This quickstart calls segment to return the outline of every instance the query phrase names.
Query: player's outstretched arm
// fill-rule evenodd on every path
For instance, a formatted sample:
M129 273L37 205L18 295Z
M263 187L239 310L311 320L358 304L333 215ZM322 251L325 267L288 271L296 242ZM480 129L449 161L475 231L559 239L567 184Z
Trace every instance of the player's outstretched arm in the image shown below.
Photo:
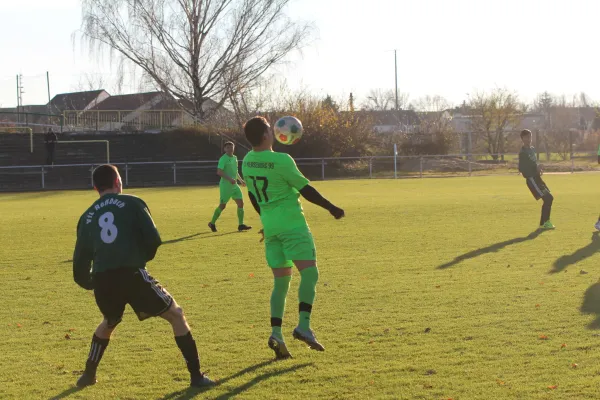
M80 220L77 230L77 238L73 258L73 277L75 282L81 287L87 290L93 290L93 284L91 272L91 265L93 257L93 252L89 249L89 244L84 231L83 226Z
M345 216L344 210L334 205L323 197L315 188L310 185L306 185L299 191L302 196L308 201L321 207L329 211L331 215L338 219L339 219Z
M261 215L261 212L260 207L254 195L249 191L248 194L251 202L254 208L259 215Z
M154 258L159 247L162 243L161 237L151 216L148 208L145 204L140 207L139 217L138 220L140 224L142 241L146 250L147 257L146 261L150 261Z

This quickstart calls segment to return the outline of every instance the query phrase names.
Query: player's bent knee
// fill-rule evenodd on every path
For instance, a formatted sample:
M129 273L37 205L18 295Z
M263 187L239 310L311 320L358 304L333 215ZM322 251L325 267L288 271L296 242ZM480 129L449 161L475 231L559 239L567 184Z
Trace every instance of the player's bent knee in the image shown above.
M123 319L106 319L106 317L98 327L96 331L96 334L100 337L105 338L109 338L117 326L122 320Z
M283 267L279 268L274 268L272 269L273 275L276 278L288 276L291 276L292 274L292 268L290 267Z
M305 269L315 267L315 269L317 268L317 264L315 260L294 260L293 263L299 271L301 271Z
M223 210L226 208L226 204L222 203L219 205L219 207L222 211Z
M173 303L169 309L164 313L160 316L170 322L177 321L184 318L184 312L182 308L177 304L174 301Z

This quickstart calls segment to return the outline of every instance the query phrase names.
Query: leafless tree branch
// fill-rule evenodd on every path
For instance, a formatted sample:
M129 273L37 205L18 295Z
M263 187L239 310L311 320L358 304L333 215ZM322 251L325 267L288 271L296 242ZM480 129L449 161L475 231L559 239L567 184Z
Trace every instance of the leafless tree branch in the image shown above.
M313 31L309 24L291 21L285 14L285 8L293 0L82 0L83 21L81 31L83 42L90 50L101 51L108 49L120 62L127 61L140 68L146 78L151 79L159 89L176 99L197 121L202 121L236 95L237 91L249 88L272 66L279 63L294 50L301 49ZM203 106L208 98L214 100L216 107L209 109Z

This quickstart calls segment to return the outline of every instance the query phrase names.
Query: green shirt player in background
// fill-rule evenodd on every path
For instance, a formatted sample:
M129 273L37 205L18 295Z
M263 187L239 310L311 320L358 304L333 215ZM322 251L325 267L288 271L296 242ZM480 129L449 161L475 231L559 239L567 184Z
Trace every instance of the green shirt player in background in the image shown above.
M219 206L215 209L212 220L208 225L212 232L217 232L216 222L225 208L230 199L234 200L238 206L237 211L239 225L238 226L238 231L245 231L252 228L244 224L244 210L243 195L238 184L238 180L242 186L246 186L244 180L239 176L238 169L238 159L234 154L235 146L233 142L226 142L224 145L225 154L220 158L218 163L217 174L221 177L219 185L220 193L220 201Z
M85 212L78 221L77 238L73 259L73 273L75 282L86 290L94 290L96 303L104 318L94 333L84 373L77 382L78 387L96 384L96 371L114 330L121 321L126 305L130 305L140 320L158 316L168 321L172 326L176 343L184 356L191 378L191 386L198 387L210 386L214 383L200 371L200 363L196 345L183 312L173 298L146 270L146 263L154 258L158 248L161 244L161 239L146 204L138 197L122 194L122 182L117 168L111 165L101 165L93 171L93 183L100 196Z
M278 360L291 357L284 341L281 329L287 293L289 289L292 272L292 266L296 266L301 276L299 288L299 323L293 332L293 337L306 343L312 349L323 352L324 348L318 341L310 327L310 317L316 293L316 286L319 274L317 266L315 245L300 203L299 196L326 209L337 219L344 217L344 211L323 198L298 169L292 157L285 153L274 152L272 148L274 137L270 125L264 117L254 117L247 122L244 127L245 136L254 149L246 155L242 164L242 172L248 183L249 198L262 221L267 264L273 269L274 285L271 297L271 321L272 333L267 344L275 353Z
M555 227L550 221L551 208L554 199L548 187L541 177L543 170L542 166L537 163L537 157L535 149L531 146L532 140L532 134L530 130L526 129L520 133L523 144L523 146L519 154L519 171L523 176L529 189L536 200L542 199L543 201L540 222L540 229L554 229Z

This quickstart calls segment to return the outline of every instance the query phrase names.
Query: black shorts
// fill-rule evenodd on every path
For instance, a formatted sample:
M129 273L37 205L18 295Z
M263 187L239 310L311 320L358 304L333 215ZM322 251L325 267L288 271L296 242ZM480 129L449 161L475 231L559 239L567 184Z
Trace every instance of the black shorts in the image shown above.
M97 305L110 326L115 326L121 321L126 305L130 304L140 321L151 317L158 316L168 310L175 299L144 269L121 268L98 273L94 277L94 293Z
M537 176L526 178L526 182L529 189L536 200L538 200L547 194L550 194L550 190L542 179L538 174Z

